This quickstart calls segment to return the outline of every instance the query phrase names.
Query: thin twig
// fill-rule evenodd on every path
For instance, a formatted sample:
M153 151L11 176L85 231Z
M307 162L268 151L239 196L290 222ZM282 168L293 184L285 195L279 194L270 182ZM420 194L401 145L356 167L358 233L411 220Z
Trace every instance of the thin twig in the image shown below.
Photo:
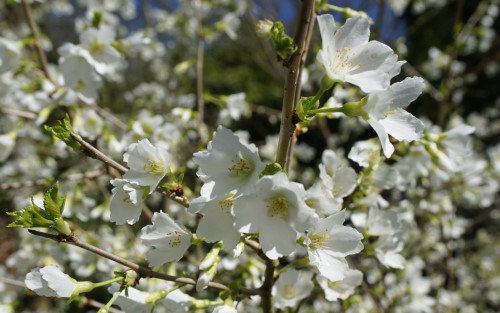
M266 267L264 277L264 281L262 285L259 289L261 291L260 296L261 294L262 300L261 305L264 313L270 313L272 309L272 296L271 292L274 281L274 275L275 269L279 264L279 260L272 260L266 256L262 249L261 245L257 242L252 240L246 239L245 242L246 245L256 251L259 256L264 260Z
M197 24L197 33L196 37L197 43L196 73L196 85L197 95L198 117L198 121L200 126L204 124L204 115L205 105L203 93L204 83L203 77L204 59L204 44L205 44L203 31L202 27L201 4L201 0L195 0L193 3L194 7L194 11ZM200 127L199 129L200 133L204 128ZM201 136L204 134L200 134L200 138L204 138Z
M101 160L103 162L107 165L120 171L122 174L127 172L128 170L127 168L120 164L115 161L90 144L84 140L78 134L72 133L71 132L71 137L79 143L81 144L90 157Z
M309 24L315 21L311 19L314 15L314 10L315 0L303 0L300 12L300 17L295 38L295 42L297 46L297 50L289 59L287 63L288 65L287 73L285 77L284 94L282 108L282 113L278 146L276 160L283 168L286 168L288 153L295 130L295 122L293 119L297 89L300 85L299 77L301 72L300 69L302 62L302 58L305 51L308 32L312 29Z
M4 114L17 116L22 118L30 120L34 120L37 118L37 114L32 112L24 111L8 108L0 108L0 111Z
M0 282L2 282L11 285L15 286L20 287L26 288L26 284L24 282L13 279L12 279L5 277L0 276Z
M87 156L100 160L110 167L114 168L123 174L127 172L128 169L115 161L93 146L87 142L77 134L71 133L71 137L79 143L80 143L85 151ZM170 199L177 202L185 207L189 207L189 201L186 197L182 196L178 196L174 193L163 187L157 187L156 191L166 196Z
M102 303L92 299L86 298L85 301L86 305L96 308L100 308L99 309L105 306L106 305ZM115 313L125 313L124 311L111 307L108 310L108 312Z
M372 301L375 306L377 312L380 313L384 313L384 309L383 308L379 302L377 298L372 292L370 289L370 287L363 278L361 285L362 290L367 294L368 294Z
M34 44L33 44L38 56L42 70L46 78L56 86L58 85L52 78L49 72L47 59L45 53L40 44L40 37L34 20L32 15L31 8L27 0L22 0L22 4L25 15L30 29L34 37Z
M5 183L0 184L0 190L7 190L23 188L28 187L39 186L45 184L47 181L47 179L40 179L36 180L19 182ZM95 170L83 173L74 173L67 176L61 177L57 180L70 180L68 181L79 180L92 179L101 176L106 172L100 169L99 170Z
M28 230L31 234L56 241L57 242L70 244L81 248L108 259L118 263L135 271L142 277L156 278L183 284L196 285L196 281L190 278L174 276L154 271L150 269L125 259L80 240L73 234L69 235L55 235L30 229ZM253 289L239 289L240 293L246 295L255 295L263 293L259 290ZM229 288L222 284L214 282L209 282L207 286L221 290L226 290Z
M128 126L123 122L111 113L105 109L95 104L85 103L86 102L81 102L81 103L86 105L92 109L97 113L110 122L119 128L124 131L128 131Z

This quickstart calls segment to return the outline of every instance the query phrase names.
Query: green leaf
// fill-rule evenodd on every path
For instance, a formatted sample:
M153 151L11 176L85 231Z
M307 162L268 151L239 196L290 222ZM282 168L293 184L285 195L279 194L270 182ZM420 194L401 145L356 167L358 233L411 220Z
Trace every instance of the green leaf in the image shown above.
M274 23L271 29L271 37L273 41L277 54L283 59L287 59L297 50L297 46L292 38L285 33L284 26L282 22L279 21Z
M58 184L56 183L53 187L46 192L44 196L44 207L43 209L36 205L32 198L32 205L26 207L22 210L13 212L6 213L11 216L17 217L17 219L12 223L7 226L10 227L28 228L43 227L47 227L61 234L68 235L71 233L71 229L61 216L64 206L64 198L58 197Z
M57 121L57 125L51 126L45 125L45 129L50 133L61 140L65 142L65 143L76 151L79 151L80 144L71 137L71 133L74 133L74 129L73 131L70 120L67 114L63 120Z
M259 178L260 178L266 175L273 175L279 172L287 173L286 172L282 167L281 167L279 163L274 163L270 164L267 164L264 170L259 174Z
M43 202L46 213L52 218L56 218L61 216L64 209L65 197L58 197L58 188L59 186L57 181L49 190L45 193Z
M46 218L44 210L33 203L32 199L32 205L26 207L22 210L13 212L7 212L8 215L18 218L12 223L6 226L8 227L17 228L42 227L50 227L53 225L53 221Z

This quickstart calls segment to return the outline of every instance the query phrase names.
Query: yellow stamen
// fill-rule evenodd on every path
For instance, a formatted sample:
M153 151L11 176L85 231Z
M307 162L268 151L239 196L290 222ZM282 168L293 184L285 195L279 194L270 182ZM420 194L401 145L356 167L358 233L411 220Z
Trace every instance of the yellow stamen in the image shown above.
M165 165L160 161L154 160L150 158L147 159L148 163L144 165L144 169L148 174L159 175L163 175L165 172Z
M276 197L267 200L267 207L269 210L269 214L272 218L273 217L277 215L281 217L281 218L285 218L288 216L289 212L289 205L287 200L286 197Z
M180 238L183 233L175 231L174 230L173 234L177 236L173 238L171 238L168 242L168 244L172 247L177 247L181 244L181 240ZM172 233L169 234L166 235L172 235Z
M284 298L289 299L293 299L297 297L297 290L295 286L296 285L285 285L283 289L283 294Z
M316 249L320 248L321 249L325 249L327 246L327 242L328 240L331 236L325 233L313 233L308 236L310 241L309 247L312 249Z
M219 207L224 213L229 214L231 213L231 208L233 205L233 200L228 198L228 199L218 201L219 205Z
M250 160L242 159L242 158L238 156L234 159L230 161L233 163L233 166L227 169L234 175L240 177L246 177L252 174L252 173L254 169L254 165L252 161Z

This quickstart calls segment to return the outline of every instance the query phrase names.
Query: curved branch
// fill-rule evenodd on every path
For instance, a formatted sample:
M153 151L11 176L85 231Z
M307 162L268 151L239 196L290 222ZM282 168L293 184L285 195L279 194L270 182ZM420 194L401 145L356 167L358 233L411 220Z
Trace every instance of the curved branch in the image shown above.
M57 86L57 84L52 78L49 72L47 59L45 53L41 47L40 42L40 37L33 18L30 5L29 6L28 0L22 0L22 4L25 15L30 29L34 37L34 47L37 53L40 63L43 72L47 79L55 86Z
M31 229L27 229L31 234L56 241L60 243L62 242L76 246L108 259L118 263L135 271L141 276L160 279L188 285L196 285L196 281L190 278L174 276L154 271L150 269L125 259L80 240L73 234L67 235L55 235ZM256 289L245 289L243 288L239 290L240 294L249 295L258 295L263 293L260 290ZM214 282L209 282L207 286L221 290L227 290L228 288L226 285Z
M126 167L120 164L109 157L86 141L79 135L74 133L70 133L71 137L75 140L81 145L85 155L100 160L109 166L116 169L122 174L126 173L128 170ZM161 187L157 187L156 191L166 196L170 199L182 205L187 208L189 205L189 200L183 196L179 196L165 188Z

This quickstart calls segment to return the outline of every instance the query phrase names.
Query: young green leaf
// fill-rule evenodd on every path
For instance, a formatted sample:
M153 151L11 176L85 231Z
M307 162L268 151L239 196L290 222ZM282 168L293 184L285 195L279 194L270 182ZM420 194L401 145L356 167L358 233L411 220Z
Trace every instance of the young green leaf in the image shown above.
M49 228L61 234L68 235L71 233L69 226L64 220L61 215L64 208L64 198L58 196L58 184L56 183L53 187L46 192L44 196L44 208L37 206L32 199L32 205L26 207L22 210L13 212L6 213L11 216L17 217L17 219L12 223L7 226L9 227L26 228L45 227Z
M70 120L67 114L63 120L58 121L56 125L52 126L45 125L45 129L50 133L61 140L65 142L65 143L76 151L79 151L80 144L71 137L71 133L74 133L74 129L73 131Z
M58 188L59 186L57 181L49 190L45 193L43 202L44 204L45 211L53 218L60 217L64 209L65 198L63 197L59 197L58 194Z

